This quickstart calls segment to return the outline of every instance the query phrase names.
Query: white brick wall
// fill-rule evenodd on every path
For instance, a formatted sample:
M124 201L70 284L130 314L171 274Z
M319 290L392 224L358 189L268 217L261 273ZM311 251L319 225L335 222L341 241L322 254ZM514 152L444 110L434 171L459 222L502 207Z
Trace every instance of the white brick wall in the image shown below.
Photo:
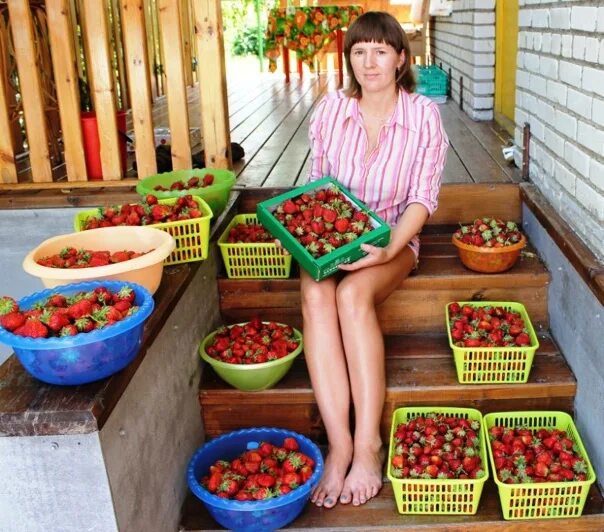
M456 102L460 102L460 79L463 78L463 108L474 120L489 120L493 118L495 47L495 0L453 0L453 14L449 17L435 17L431 30L431 53L435 63L451 73L451 96Z
M604 244L596 229L604 224L604 7L591 0L520 0L517 70L516 124L515 141L520 150L522 145L522 128L527 121L531 127L530 162L530 177L574 230L600 258L604 260Z
M595 253L604 260L604 243L592 229L604 223L604 9L601 0L519 0L519 25L516 81L515 142L519 151L522 146L522 128L526 122L532 127L530 177ZM452 98L460 103L460 78L463 78L463 108L474 119L492 119L495 87L494 81L495 49L495 0L453 0L453 14L449 17L435 17L431 29L431 51L434 62L451 72ZM569 213L584 212L581 221Z

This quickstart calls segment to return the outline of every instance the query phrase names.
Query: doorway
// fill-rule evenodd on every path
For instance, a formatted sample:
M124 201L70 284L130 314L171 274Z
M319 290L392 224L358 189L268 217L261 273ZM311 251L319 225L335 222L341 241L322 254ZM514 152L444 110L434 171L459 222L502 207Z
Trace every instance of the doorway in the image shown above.
M496 0L496 46L495 69L495 101L494 110L495 120L513 136L515 125L514 115L515 111L516 67L518 32L518 0Z

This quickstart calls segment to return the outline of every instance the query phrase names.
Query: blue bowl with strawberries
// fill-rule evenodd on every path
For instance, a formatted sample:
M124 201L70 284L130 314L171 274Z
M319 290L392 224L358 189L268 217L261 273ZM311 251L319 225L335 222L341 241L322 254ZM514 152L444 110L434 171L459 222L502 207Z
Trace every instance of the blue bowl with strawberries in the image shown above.
M297 518L307 504L311 491L317 484L323 472L323 459L319 447L309 439L298 433L284 429L262 427L244 429L224 434L210 441L198 449L190 460L187 472L187 479L189 487L195 496L203 502L211 516L223 527L238 532L264 532L281 528ZM227 460L232 461L248 450L256 450L260 452L263 442L282 448L286 440L291 438L297 442L297 451L309 457L314 463L312 475L303 483L284 494L277 495L277 485L272 486L265 500L234 500L212 493L202 485L202 480L218 460Z
M18 322L11 325L6 310L0 318L0 342L12 347L19 361L30 374L43 382L60 385L79 385L106 378L127 366L136 356L141 346L145 320L149 317L154 307L153 297L147 289L138 284L118 281L92 281L65 285L36 292L16 302L18 308L16 313L24 313L26 318L15 316ZM88 299L73 301L74 296L82 293L89 294ZM44 302L49 303L40 314L36 309ZM107 292L113 296L110 300Z

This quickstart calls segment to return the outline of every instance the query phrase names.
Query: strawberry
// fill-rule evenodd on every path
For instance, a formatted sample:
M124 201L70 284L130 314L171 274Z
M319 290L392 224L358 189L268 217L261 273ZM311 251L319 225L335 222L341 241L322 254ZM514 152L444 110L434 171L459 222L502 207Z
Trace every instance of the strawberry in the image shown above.
M34 338L44 338L48 337L49 333L48 328L39 319L35 318L31 318L26 321L21 327L17 328L14 332L16 335Z
M2 296L0 299L0 315L9 314L7 313L17 312L19 309L17 302L11 297L7 296Z
M214 177L212 174L208 173L207 173L203 176L202 181L202 186L205 187L212 185L214 182Z
M15 311L0 315L0 325L5 329L9 331L14 331L20 327L25 323L26 319L25 315L22 312Z
M61 331L65 326L70 325L70 320L66 313L64 312L55 311L50 313L45 321L48 328L55 332Z
M152 194L147 194L145 197L145 202L149 205L156 205L158 202L158 200L156 196Z
M289 451L296 451L300 448L296 439L292 437L286 437L283 442L283 448L287 449Z
M69 324L62 328L59 332L59 336L63 337L68 336L74 336L79 333L79 332L76 326L72 324Z
M89 300L85 299L81 299L68 307L67 310L71 318L75 320L91 314L92 312L92 304Z
M47 305L55 307L59 307L64 308L67 304L67 302L66 297L61 294L54 294L49 297L49 298L47 302Z

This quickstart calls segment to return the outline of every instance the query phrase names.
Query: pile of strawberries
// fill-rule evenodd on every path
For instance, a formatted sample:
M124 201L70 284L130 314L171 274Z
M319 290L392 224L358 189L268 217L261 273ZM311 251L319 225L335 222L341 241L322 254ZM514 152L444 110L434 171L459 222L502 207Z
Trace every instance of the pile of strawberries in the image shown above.
M207 475L200 479L201 485L211 493L223 498L245 501L264 500L286 494L307 482L312 476L314 469L314 460L299 450L299 445L296 439L292 437L286 437L280 447L267 442L261 442L257 449L247 450L233 460L218 460L211 466Z
M493 248L497 248L514 245L521 241L522 236L516 223L512 221L505 222L499 219L484 217L474 220L473 224L467 225L462 225L454 234L455 238L466 244L479 247Z
M474 306L467 304L461 305L455 301L449 305L449 324L451 336L454 344L458 347L472 348L477 347L527 347L531 345L531 340L525 322L520 313L509 310L499 306Z
M587 465L565 431L555 429L551 430L547 429L532 430L528 428L511 428L495 425L488 430L492 454L498 479L507 484L576 481L584 481L587 477Z
M275 217L302 246L315 258L321 257L346 244L353 241L363 234L371 231L372 227L368 213L357 209L347 197L335 186L310 192L287 200L279 205L273 213Z
M227 243L261 243L274 242L274 238L261 223L238 223L232 227L229 231L227 238Z
M124 319L137 311L139 307L134 305L135 297L134 291L127 286L115 292L101 286L89 292L83 291L67 297L58 293L51 295L45 300L37 302L30 310L20 310L16 301L9 296L0 297L0 326L16 335L34 338L39 338L73 336L109 326Z
M73 269L85 268L102 266L124 262L144 255L152 250L145 252L137 252L129 250L125 250L112 252L104 250L99 251L83 249L78 250L72 247L66 247L58 253L40 258L36 260L37 264L50 268Z
M173 191L188 190L194 188L202 188L210 186L214 183L214 177L211 173L207 173L201 178L194 176L188 179L187 181L181 180L174 181L168 189L162 185L156 185L154 188L155 191Z
M392 475L397 478L406 479L478 479L485 475L486 464L482 463L479 444L480 425L479 421L433 413L414 417L406 423L399 424L394 435L393 447L394 451L390 463Z
M257 317L242 325L225 326L218 329L210 346L206 347L206 353L211 357L222 362L234 364L253 364L262 363L282 358L298 348L299 342L294 335L294 331L292 327L274 322L261 322Z
M143 202L118 206L111 206L100 209L98 216L91 216L86 219L83 225L84 230L106 227L119 226L140 226L187 220L202 217L203 213L191 195L180 196L173 205L159 204L156 196L148 193Z

